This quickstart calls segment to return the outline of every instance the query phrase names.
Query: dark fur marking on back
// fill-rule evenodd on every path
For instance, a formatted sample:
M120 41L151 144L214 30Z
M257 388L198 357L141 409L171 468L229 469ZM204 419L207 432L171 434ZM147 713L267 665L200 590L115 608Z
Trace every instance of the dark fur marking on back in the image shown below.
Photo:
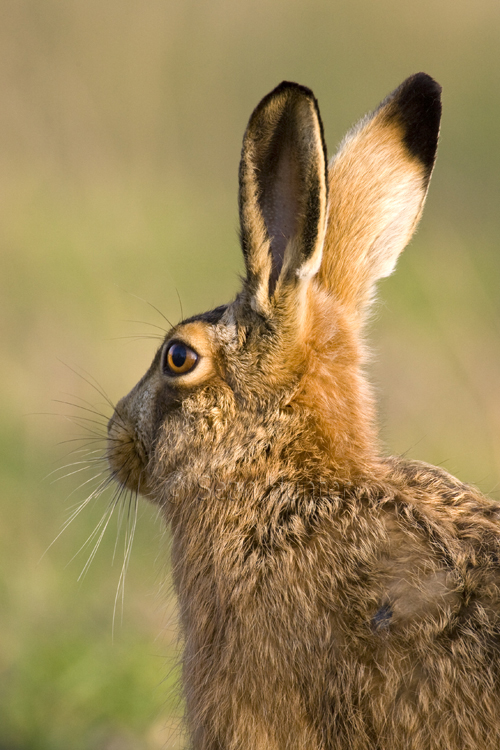
M389 603L384 603L375 614L372 618L371 623L371 627L374 632L385 631L389 629L393 613L392 609Z

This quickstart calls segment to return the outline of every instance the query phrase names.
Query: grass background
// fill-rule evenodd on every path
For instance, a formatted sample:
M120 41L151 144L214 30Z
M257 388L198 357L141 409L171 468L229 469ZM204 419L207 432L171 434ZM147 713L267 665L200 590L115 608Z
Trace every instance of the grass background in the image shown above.
M149 365L163 320L150 303L172 320L205 309L234 296L241 267L237 239L237 167L242 134L251 111L260 98L285 77L312 87L320 101L330 154L348 127L409 75L423 69L443 84L444 113L438 162L420 230L401 260L396 274L383 283L371 330L374 353L371 375L379 394L382 435L389 450L438 463L497 497L500 474L500 255L498 250L500 191L500 4L495 0L379 0L253 0L0 0L0 479L0 750L149 750L182 747L176 679L175 606L168 579L168 540L151 507L141 503L123 603L112 620L126 540L126 510L120 533L113 518L87 574L78 581L92 548L78 552L104 514L106 497L87 507L51 547L72 507L86 497L95 471L53 480L80 467L47 474L81 457L67 455L104 429L81 419L86 413L64 402L94 406L108 416L111 410L92 386L94 377L114 401L128 391Z

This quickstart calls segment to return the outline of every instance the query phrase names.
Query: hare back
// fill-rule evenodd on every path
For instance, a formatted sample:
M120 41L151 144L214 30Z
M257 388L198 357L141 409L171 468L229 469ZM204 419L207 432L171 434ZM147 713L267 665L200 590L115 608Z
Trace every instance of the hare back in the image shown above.
M275 487L240 487L242 494L220 497L213 490L196 505L179 505L172 515L174 572L186 642L184 673L189 722L194 731L195 747L330 748L378 750L467 748L475 750L500 747L500 626L498 506L443 471L415 462L387 459L385 481L358 485L278 483Z

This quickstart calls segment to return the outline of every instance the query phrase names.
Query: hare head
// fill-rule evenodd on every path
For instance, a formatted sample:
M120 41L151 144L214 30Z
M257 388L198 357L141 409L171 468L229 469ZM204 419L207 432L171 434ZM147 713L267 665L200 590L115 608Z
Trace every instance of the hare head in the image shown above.
M271 482L290 473L306 479L324 474L351 481L373 473L380 461L373 421L372 397L362 371L363 357L362 326L378 280L390 274L420 217L434 162L440 121L440 86L422 72L411 77L348 133L328 167L318 104L310 89L285 81L263 99L252 114L244 137L240 167L239 205L241 244L247 275L235 301L184 321L169 331L147 374L118 405L109 425L108 459L117 481L167 507L178 502L189 503L207 484L265 477Z

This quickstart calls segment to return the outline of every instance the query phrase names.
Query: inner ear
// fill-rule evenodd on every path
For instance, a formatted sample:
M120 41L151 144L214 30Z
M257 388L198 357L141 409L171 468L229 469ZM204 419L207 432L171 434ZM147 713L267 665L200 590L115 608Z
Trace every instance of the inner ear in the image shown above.
M316 101L310 89L289 82L283 82L260 102L251 117L244 137L240 170L240 188L239 199L241 240L247 273L245 289L253 308L267 314L274 303L272 297L281 294L281 288L294 288L294 281L309 279L317 272L320 263L326 220L327 187L326 176L326 158L321 121Z
M263 162L267 164L267 169L259 171L257 175L259 204L270 242L271 262L271 272L269 280L269 294L273 293L283 266L285 251L290 241L299 231L304 211L301 200L303 180L294 142L292 122L282 119L270 143L268 152Z

